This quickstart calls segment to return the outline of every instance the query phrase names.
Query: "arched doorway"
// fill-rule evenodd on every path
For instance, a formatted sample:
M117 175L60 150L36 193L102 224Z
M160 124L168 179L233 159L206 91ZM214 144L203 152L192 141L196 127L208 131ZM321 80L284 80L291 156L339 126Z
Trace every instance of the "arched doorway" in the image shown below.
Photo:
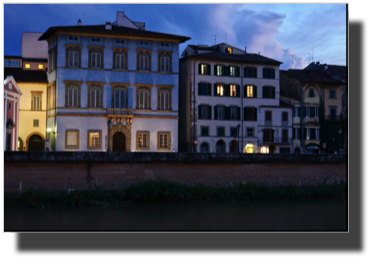
M219 140L216 144L216 153L225 153L225 142L223 140Z
M232 140L230 143L230 148L229 152L232 153L238 153L238 145L236 141L237 140Z
M40 136L36 134L30 137L28 143L28 151L43 151L44 149L44 141L41 136Z
M275 147L274 145L270 145L269 148L269 153L275 153L276 148Z
M24 149L24 144L22 139L19 137L18 140L18 149L19 151L23 151L24 150L23 147Z
M203 143L201 146L201 153L209 153L209 145L207 143Z
M121 132L116 132L113 136L113 151L121 151L125 152L126 150L126 141L125 134Z
M300 154L300 148L295 148L294 153L296 154Z

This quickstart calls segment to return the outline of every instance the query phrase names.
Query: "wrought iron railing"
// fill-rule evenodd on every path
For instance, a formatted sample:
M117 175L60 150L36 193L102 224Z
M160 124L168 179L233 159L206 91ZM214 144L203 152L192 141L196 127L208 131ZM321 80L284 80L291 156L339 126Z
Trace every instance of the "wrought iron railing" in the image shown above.
M134 115L134 109L117 108L108 108L107 110L107 114L110 115Z

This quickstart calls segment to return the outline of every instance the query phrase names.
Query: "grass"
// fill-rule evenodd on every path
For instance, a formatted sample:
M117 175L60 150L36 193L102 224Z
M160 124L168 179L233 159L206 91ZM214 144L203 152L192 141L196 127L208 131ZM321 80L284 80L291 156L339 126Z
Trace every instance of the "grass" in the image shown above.
M31 189L27 190L18 196L6 194L4 204L6 208L13 207L38 207L61 206L69 207L92 206L106 206L111 205L122 206L129 203L181 203L197 201L214 202L233 202L267 200L291 200L314 199L338 199L345 198L347 193L347 183L337 183L329 184L324 183L315 185L298 185L274 186L252 183L241 183L226 187L201 185L191 186L163 180L147 180L119 190L108 190L98 187L89 188L67 192L58 191L52 192L36 189Z

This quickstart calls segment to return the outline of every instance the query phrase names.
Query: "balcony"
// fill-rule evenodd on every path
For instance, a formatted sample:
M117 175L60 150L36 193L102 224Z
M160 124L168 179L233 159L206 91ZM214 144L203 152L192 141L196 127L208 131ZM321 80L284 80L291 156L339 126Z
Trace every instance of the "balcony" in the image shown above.
M108 108L107 111L107 117L133 117L134 113L134 109L116 108Z
M264 138L263 140L263 144L291 144L292 139L290 138L275 137L273 138Z

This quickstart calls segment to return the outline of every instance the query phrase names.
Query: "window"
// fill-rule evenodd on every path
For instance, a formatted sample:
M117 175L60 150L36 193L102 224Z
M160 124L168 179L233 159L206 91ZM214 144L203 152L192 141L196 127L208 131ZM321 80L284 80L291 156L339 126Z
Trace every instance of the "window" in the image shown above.
M91 37L91 43L101 43L102 42L102 38L98 37Z
M136 134L136 150L149 150L150 148L150 132L146 131L137 131Z
M41 110L42 108L42 91L31 91L31 96L32 100L31 105L31 110Z
M119 87L115 87L113 90L113 101L112 99L113 104L112 107L114 108L118 108L122 109L127 108L127 96L128 92L126 88Z
M209 136L209 127L203 126L201 126L201 136Z
M52 109L55 108L55 86L54 82L49 85L51 86L48 86L48 92L47 90L48 99L47 97L48 103L48 109Z
M81 48L80 44L79 46L66 45L66 66L69 67L80 67L81 53Z
M238 131L237 127L231 127L230 130L230 136L236 138L238 135Z
M52 49L49 53L49 67L50 71L53 71L56 67L56 48Z
M168 48L172 45L168 42L161 42L160 45L162 47Z
M318 118L319 118L319 111L318 107L315 107L315 116L313 117Z
M142 40L141 39L139 43L141 47L142 46L149 46L150 45L149 41Z
M101 149L102 147L102 131L100 130L88 130L88 134L87 147L89 149Z
M211 106L203 105L199 105L198 108L198 119L211 119Z
M66 135L65 148L68 149L79 149L79 130L66 130Z
M220 96L224 96L223 95L224 90L223 85L219 85L221 84L217 85L217 91L216 95Z
M315 140L319 140L319 129L316 129L316 136Z
M246 86L246 90L245 94L246 96L244 97L252 98L256 98L257 96L257 87L255 86Z
M70 35L69 34L69 39L67 40L72 41L79 41L79 37L78 36Z
M158 150L170 150L171 146L171 136L170 132L158 132L158 139L157 137L158 143Z
M104 47L89 46L89 68L98 69L104 68L103 67L103 51Z
M223 127L217 127L217 136L221 137L225 136L225 128Z
M210 75L210 65L206 64L199 64L199 69L198 74L205 75Z
M209 95L207 96L211 95L211 84L207 83L198 83L198 95Z
M39 64L38 67L38 69L43 69L44 68L42 64Z
M215 112L214 119L217 120L224 120L225 118L225 107L223 106L215 106Z
M230 47L229 46L226 50L228 54L232 54L232 48Z
M223 74L223 66L221 65L215 65L214 70L215 68L214 74L218 76L222 76Z
M150 62L151 52L149 51L139 51L137 52L138 60L138 70L141 71L150 71Z
M4 60L4 65L5 67L9 67L10 65L10 61L8 60Z
M209 145L206 143L202 143L201 148L201 153L209 153Z
M232 76L236 76L236 74L235 67L231 66L230 68L230 72L229 75Z
M81 98L80 94L81 88L81 83L83 82L77 81L64 81L64 82L66 85L65 105L67 107L80 107L80 98Z
M238 107L230 107L230 119L233 120L240 120L240 108Z
M337 119L337 107L329 107L330 119L330 121L336 121Z
M8 86L11 91L12 88L12 82L11 84L10 82Z
M288 129L282 129L282 143L288 143Z
M268 98L275 99L275 87L269 86L264 86L263 89L263 97L261 98Z
M315 97L314 89L309 89L309 97Z
M287 122L288 122L288 112L282 112L282 121Z
M115 39L115 43L118 44L122 45L126 44L125 39Z
M254 137L254 128L248 128L246 129L247 131L247 137Z
M230 96L232 97L236 97L237 96L236 89L236 85L230 85Z
M265 121L272 121L272 111L265 111Z
M293 131L293 137L295 140L299 140L300 138L300 128L294 128Z
M310 107L306 107L306 117L310 117Z
M114 48L113 54L114 58L113 65L114 63L114 69L121 70L126 70L127 68L127 49Z
M263 78L266 79L275 79L275 69L271 68L263 68Z
M163 110L170 110L171 108L171 91L168 89L159 89L158 92L158 109Z
M25 69L30 69L30 64L25 64Z
M9 101L8 106L8 110L11 111L12 109L12 105Z
M274 130L272 129L263 129L263 141L266 143L273 143L274 141Z
M300 117L300 107L295 107L295 117Z
M91 108L102 108L103 86L93 85L89 85L88 90L88 107Z
M253 67L244 67L244 77L249 78L257 78L257 68Z
M20 67L21 63L20 61L10 61L10 67Z
M33 127L39 127L39 120L38 119L34 119L33 122Z
M150 88L142 87L137 89L137 109L150 109L151 107L150 100L151 102L151 92Z
M247 121L257 121L257 108L253 107L245 107L244 110L244 120Z
M171 53L167 52L159 52L159 70L162 72L170 72L171 70Z
M310 132L310 128L307 128L306 131L306 139L309 140L311 139L310 136L311 138L310 134L311 136Z
M329 98L331 98L336 99L336 90L335 89L331 89L330 91L329 89Z

